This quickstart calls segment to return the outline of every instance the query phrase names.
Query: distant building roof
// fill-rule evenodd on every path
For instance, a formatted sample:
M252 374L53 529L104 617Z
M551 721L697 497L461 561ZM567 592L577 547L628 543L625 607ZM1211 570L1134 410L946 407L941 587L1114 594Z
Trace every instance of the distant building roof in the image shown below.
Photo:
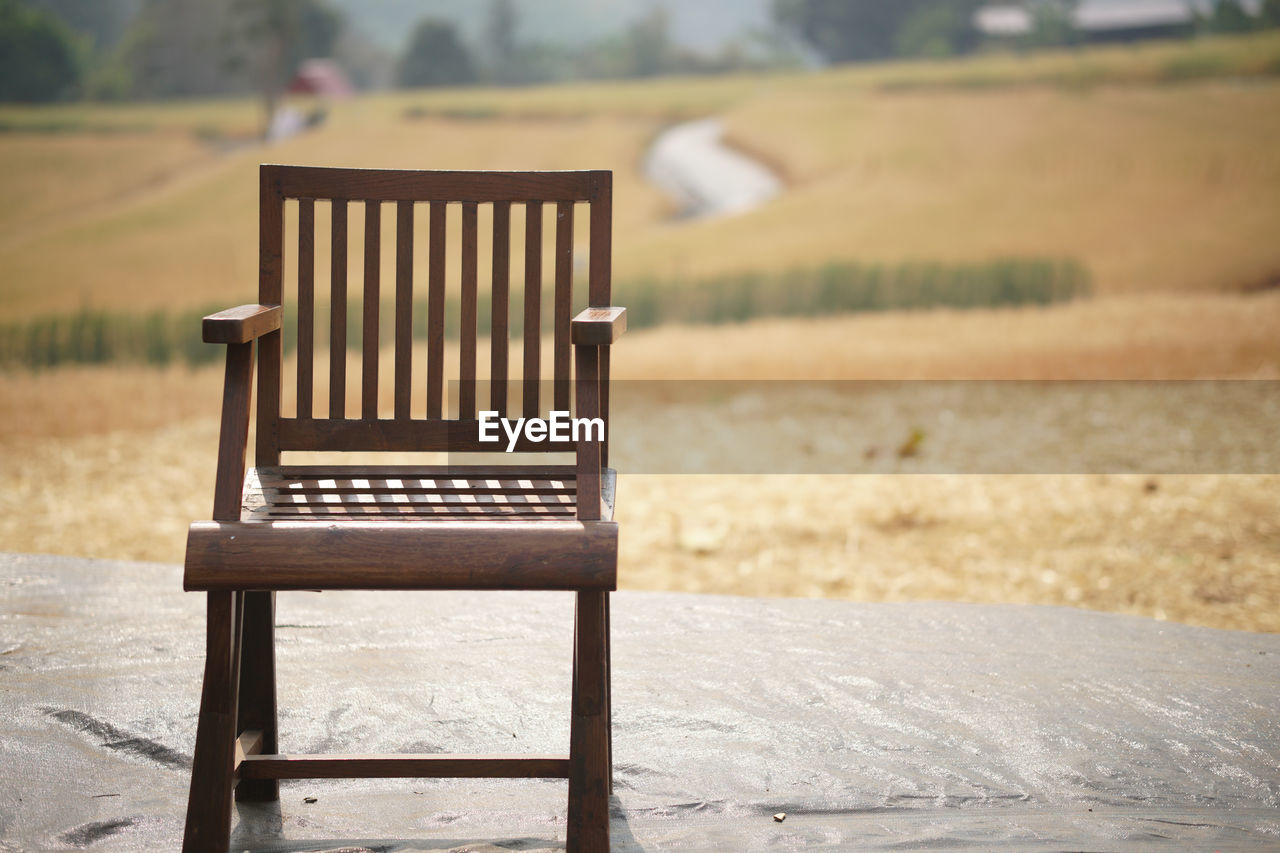
M1029 34L1032 28L1032 16L1026 8L1020 5L993 5L979 8L974 15L974 24L979 31L986 35L996 37L1014 37Z
M356 91L344 72L332 59L310 59L302 62L287 90L291 94L311 94L338 98L352 96Z
M1130 30L1170 29L1188 26L1194 22L1196 10L1206 5L1209 0L1083 0L1072 10L1071 21L1074 28L1080 32L1102 34ZM996 38L1014 38L1029 34L1035 25L1028 3L987 5L974 12L973 24L984 35ZM1245 0L1245 8L1256 7L1256 0Z
M1087 32L1159 27L1177 27L1191 24L1194 20L1194 12L1190 3L1185 0L1132 0L1128 2L1091 2L1087 0L1076 7L1072 16L1072 22L1076 29Z

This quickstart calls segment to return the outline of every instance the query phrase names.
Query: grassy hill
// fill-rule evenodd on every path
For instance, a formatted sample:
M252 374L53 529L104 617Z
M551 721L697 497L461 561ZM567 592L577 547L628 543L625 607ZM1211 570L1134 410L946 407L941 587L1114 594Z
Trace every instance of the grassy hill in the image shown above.
M1174 46L1091 51L1030 59L981 58L942 64L916 63L775 76L594 84L523 90L460 90L386 94L337 104L319 130L266 148L249 141L259 119L254 102L0 109L0 178L9 201L0 217L0 320L93 308L134 311L199 307L252 296L255 264L255 169L258 162L445 168L613 168L617 174L615 277L679 281L742 271L774 273L839 260L866 262L968 262L1003 256L1070 257L1089 269L1099 293L1158 290L1238 290L1265 285L1280 269L1280 147L1280 78L1219 76L1178 84L1158 82L1158 71L1210 55L1215 69L1259 69L1280 57L1280 35ZM672 224L665 199L642 178L642 163L648 140L672 120L703 114L725 115L732 140L777 167L788 183L780 200L746 216L693 224ZM1086 88L1061 82L1070 72L1098 82Z
M441 168L612 168L616 171L615 270L620 289L681 287L704 295L744 274L759 276L786 290L813 281L789 271L833 265L931 264L943 269L999 258L1065 258L1089 270L1095 296L1049 307L946 309L795 319L756 318L718 327L675 325L627 334L612 363L619 378L1147 379L1280 378L1280 152L1280 35L942 63L895 64L793 75L391 94L339 104L317 132L264 148L250 140L261 119L253 101L0 109L0 325L95 307L145 322L146 311L184 311L253 299L256 264L256 165L261 162ZM1233 628L1280 631L1280 557L1274 508L1278 476L1058 476L638 477L623 473L621 583L625 587L762 595L822 595L871 601L945 598L1084 606ZM209 514L221 367L109 365L32 372L0 368L0 549L180 561L187 523ZM773 164L787 181L783 197L744 217L692 223L671 221L666 200L641 177L644 152L653 135L673 121L709 114L724 116L733 141ZM852 395L830 403L863 453L894 464L893 448L941 413ZM1231 453L1233 436L1266 434L1272 420L1217 410L1193 428ZM627 417L660 437L669 402L652 398ZM1040 437L992 412L1002 440L1033 454ZM1127 415L1182 425L1183 411L1150 411L1137 395ZM751 425L793 422L795 412L750 412ZM928 462L936 438L929 432L919 453Z

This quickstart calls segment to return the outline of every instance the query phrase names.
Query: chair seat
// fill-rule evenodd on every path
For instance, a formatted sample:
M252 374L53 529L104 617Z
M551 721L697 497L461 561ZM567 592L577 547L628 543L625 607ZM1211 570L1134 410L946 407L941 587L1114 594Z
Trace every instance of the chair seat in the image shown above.
M576 480L573 466L486 467L482 466L282 466L251 469L246 478L240 522L196 522L189 530L184 587L189 590L276 589L616 589L617 528L612 519L616 477L610 468L602 479L601 521L578 521Z
M429 519L445 521L546 520L573 520L578 509L575 466L543 466L516 467L454 466L282 466L251 469L245 478L242 521L322 520L328 522L349 519L389 521L394 520ZM608 470L602 484L602 520L612 520L615 478L613 470Z

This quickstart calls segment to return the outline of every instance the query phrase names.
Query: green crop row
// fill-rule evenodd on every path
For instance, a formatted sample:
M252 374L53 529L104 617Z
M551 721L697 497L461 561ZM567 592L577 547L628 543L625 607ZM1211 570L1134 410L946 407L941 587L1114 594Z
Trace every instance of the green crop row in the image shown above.
M633 329L671 323L722 324L775 316L827 316L871 311L1045 305L1088 295L1091 289L1087 270L1075 260L1001 259L971 264L905 263L895 265L839 263L781 273L742 273L692 281L634 280L617 283L613 301L628 308L628 324ZM221 349L201 342L199 317L208 312L155 313L139 316L84 310L71 315L44 317L0 325L0 366L36 369L68 364L142 363L164 366L174 362L197 364L218 359ZM354 350L361 347L362 307L354 298L347 313L346 345ZM313 319L315 347L328 348L330 316L329 305L318 305ZM461 309L456 295L445 302L445 334L453 339L459 335ZM508 328L519 338L525 321L520 294L514 292L508 315ZM427 336L427 303L420 298L413 306L413 338L420 340ZM479 295L476 320L482 337L491 327L491 305L487 294ZM382 343L388 343L394 334L393 305L385 303L379 309ZM295 306L287 306L284 346L288 352L296 347ZM543 288L542 329L550 329L551 291Z

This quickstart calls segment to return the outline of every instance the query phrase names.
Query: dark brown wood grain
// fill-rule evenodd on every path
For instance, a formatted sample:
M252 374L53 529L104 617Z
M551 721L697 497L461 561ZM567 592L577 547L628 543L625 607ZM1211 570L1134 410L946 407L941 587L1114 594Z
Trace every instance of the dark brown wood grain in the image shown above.
M202 336L204 341L210 343L239 344L251 341L267 333L281 328L282 311L279 305L246 304L205 316L202 321Z
M249 779L380 778L569 778L569 756L545 755L459 755L437 754L385 754L381 755L279 755L247 756L241 768L242 778Z
M595 198L590 208L589 306L606 307L611 304L611 246L612 224L611 208L612 190L612 172L592 173L595 186Z
M510 249L510 203L497 201L493 206L491 320L490 408L505 417L507 410L508 344L508 314L510 279L509 263Z
M608 735L605 612L607 592L578 592L576 600L570 753L574 758L570 774L566 846L568 850L608 851L610 843L608 797L611 776Z
M465 202L462 206L460 344L459 408L457 416L462 419L475 419L476 413L477 305L478 219L477 205L473 202Z
M539 416L541 297L542 262L542 205L538 202L528 202L526 206L525 230L524 307L522 394L524 417L535 417Z
M315 250L314 243L314 200L304 199L298 202L298 296L297 319L297 377L296 392L298 417L309 418L314 417L314 336L315 314L314 281Z
M280 186L279 174L270 167L260 167L259 224L259 304L283 306L283 284L284 198ZM275 464L280 460L277 445L277 422L280 412L283 352L283 331L277 330L259 338L258 365L258 396L255 459L259 464Z
M308 520L261 522L196 522L188 532L184 586L188 590L253 589L297 590L302 589L588 589L607 590L616 588L616 522L567 520L444 522L420 520L382 521L348 521L338 524Z
M592 201L599 198L602 177L612 173L597 171L532 172L494 172L387 170L289 166L262 166L264 175L268 175L282 197L297 198L402 200L498 202L503 201Z
M227 349L213 513L213 519L223 521L234 521L240 518L241 490L245 467L252 392L252 376L254 360L254 343L230 344Z
M555 288L553 311L553 402L555 409L564 411L570 408L571 386L570 317L571 312L574 246L574 204L570 202L559 202L556 207Z
M195 523L188 532L184 587L208 593L206 660L184 847L188 851L228 850L232 792L241 801L277 800L280 779L364 777L544 777L569 779L568 851L608 850L612 758L608 592L617 587L618 529L612 518L617 476L607 466L607 424L604 440L536 441L521 435L516 451L575 453L573 465L279 465L282 451L482 451L499 458L509 442L500 429L495 442L480 442L479 337L491 335L489 406L505 415L512 390L511 339L522 340L520 412L540 416L541 344L551 336L552 408L566 410L575 394L578 417L608 419L610 347L626 327L625 310L610 306L612 176L609 172L517 173L340 169L267 165L260 169L259 303L207 317L204 337L228 345L213 521ZM570 756L279 755L274 638L276 590L445 589L576 590ZM295 417L281 418L284 200L298 199L298 408ZM329 407L315 415L315 202L331 204ZM378 417L381 296L381 204L395 201L394 418ZM363 203L362 352L359 416L346 417L349 203ZM414 251L426 251L426 410L413 412ZM448 254L458 250L460 304L457 412L449 411L445 351ZM575 206L589 204L587 309L574 319ZM524 205L522 317L512 318L511 204ZM543 214L548 204L555 210L554 290L548 330L543 327ZM487 295L478 277L482 204L492 205L492 277ZM245 472L255 349L258 363L256 467ZM428 204L427 246L415 249L414 209ZM448 231L448 204L461 204L461 234ZM478 328L485 295L491 307L489 329Z
M361 418L375 420L378 416L378 404L380 284L381 248L381 202L365 201L365 208L362 348L362 373Z
M412 378L412 314L413 292L413 232L414 206L411 200L402 200L397 205L396 274L395 353L394 386L394 414L397 421L410 418L410 409Z
M281 450L435 452L504 452L508 446L505 434L498 428L499 442L480 442L478 421L448 420L381 420L375 421L349 420L343 421L282 419L279 424L279 446ZM522 434L516 444L516 452L574 452L577 446L570 441L531 441Z
M346 201L340 199L332 201L331 224L331 280L329 352L330 356L329 385L329 419L345 419L347 342L346 331L347 307L347 237L348 211Z
M278 733L274 635L276 595L274 591L252 591L243 593L242 600L240 674L238 697L237 727L244 733L237 740L238 752L245 755L265 752L270 754L278 751ZM279 799L279 785L273 780L242 781L236 788L235 797L238 802L271 802Z
M601 507L600 482L602 467L601 444L597 441L580 441L576 447L577 461L578 519L586 521L600 518ZM600 403L599 388L599 349L595 347L581 346L576 348L576 382L577 410L580 417L591 418L598 416Z
M235 766L237 681L233 657L234 643L233 638L238 622L235 610L236 595L229 591L218 591L207 594L206 631L206 657L185 827L183 849L189 853L227 850L230 843L233 777Z
M430 205L429 234L428 301L427 418L438 419L442 417L445 315L446 213L446 203L434 200Z

